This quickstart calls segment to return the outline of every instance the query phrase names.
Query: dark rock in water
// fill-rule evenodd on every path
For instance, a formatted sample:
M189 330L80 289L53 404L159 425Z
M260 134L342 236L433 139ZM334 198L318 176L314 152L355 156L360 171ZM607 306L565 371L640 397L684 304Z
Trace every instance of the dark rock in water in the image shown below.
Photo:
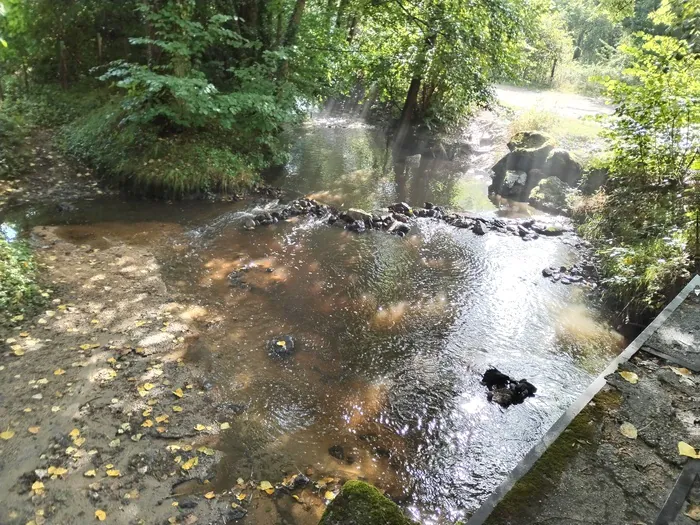
M345 454L344 449L342 446L338 445L332 445L328 450L329 455L330 455L335 458L341 460L345 460Z
M505 408L514 404L521 404L526 398L534 396L537 390L535 386L523 379L518 382L494 368L486 371L482 379L482 383L489 389L488 400L500 405Z
M366 230L366 226L364 221L357 220L348 225L347 228L350 232L351 231L358 233L362 233Z
M269 355L275 357L287 357L291 355L295 348L295 339L290 335L284 335L268 340L267 347Z
M63 202L65 203L60 203L56 204L56 210L61 213L69 213L75 211L75 207L72 204Z
M250 230L254 230L256 226L256 221L251 218L246 218L243 223L244 230L245 229Z
M407 234L410 230L410 226L402 222L395 221L388 229L387 232L390 233L394 233L402 236Z
M472 230L475 234L480 235L484 235L487 233L482 222L480 221L476 221L473 226Z
M215 408L219 412L225 413L227 415L239 415L247 410L247 404L228 402L218 404Z
M546 268L542 270L542 275L545 277L552 277L553 273L554 275L554 270L553 270L550 268Z
M563 149L557 148L551 151L548 156L545 163L544 170L548 177L556 177L568 185L573 186L577 184L580 180L583 172L582 163L577 159L575 155Z
M350 208L345 214L353 221L362 221L366 222L372 220L372 214L371 214L361 209Z
M396 203L389 206L388 209L396 213L405 215L411 217L413 214L412 208L408 204L404 202Z
M233 270L227 277L229 284L229 286L234 287L243 288L247 288L248 286L244 279L244 270Z
M394 212L393 217L396 221L404 222L402 223L408 223L409 219L408 215L400 213L395 213Z
M429 202L425 202L424 204L424 208L428 210L431 210L436 207L435 206L433 203Z
M532 229L536 232L542 235L549 236L558 236L563 234L566 230L562 226L554 225L547 225L539 223L532 224Z

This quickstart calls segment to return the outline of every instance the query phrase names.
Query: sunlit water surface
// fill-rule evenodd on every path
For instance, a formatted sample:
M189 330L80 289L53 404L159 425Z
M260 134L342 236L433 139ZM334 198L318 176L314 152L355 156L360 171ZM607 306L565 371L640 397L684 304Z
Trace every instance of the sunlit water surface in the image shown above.
M527 242L494 233L481 237L430 219L420 219L406 239L377 232L350 234L316 219L302 218L247 232L240 225L256 207L275 207L275 202L218 203L190 202L172 204L110 200L78 202L74 213L57 216L50 210L25 208L6 219L3 232L13 234L13 224L64 224L62 234L76 242L99 245L113 238L151 246L161 262L169 289L208 310L199 339L190 347L189 358L201 364L220 399L243 407L221 447L227 452L216 483L227 489L238 477L279 480L283 473L313 468L315 473L367 479L388 492L425 523L446 523L469 515L501 481L618 350L619 340L607 329L581 289L543 280L541 268L577 261L573 245L554 238ZM311 195L332 205L373 209L399 199L419 206L425 199L460 209L496 213L486 197L489 151L478 150L462 162L408 158L396 163L380 133L358 124L329 120L304 128L297 136L290 164L273 180L295 194ZM490 366L537 385L537 396L507 410L488 402L480 375ZM294 356L283 360L267 357L266 341L287 333L298 340ZM333 445L341 445L354 462L342 462L327 453ZM227 275L243 267L242 279L232 284Z

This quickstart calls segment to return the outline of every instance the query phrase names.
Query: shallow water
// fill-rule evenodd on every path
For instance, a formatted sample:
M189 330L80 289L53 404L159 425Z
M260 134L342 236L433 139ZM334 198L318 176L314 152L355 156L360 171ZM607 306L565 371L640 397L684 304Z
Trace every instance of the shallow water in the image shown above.
M221 448L228 452L216 483L226 489L240 476L279 481L285 473L309 468L324 475L367 478L396 498L425 523L449 523L474 511L618 350L619 338L610 332L582 289L544 281L541 268L577 261L573 242L545 238L530 242L494 233L481 237L437 221L421 218L406 239L377 232L355 235L306 217L251 231L242 230L242 220L258 208L276 206L276 202L217 203L191 202L173 204L111 200L78 202L74 212L57 216L52 210L26 208L13 212L5 225L63 224L61 235L77 243L100 247L115 239L151 246L161 263L169 289L206 310L200 337L189 347L188 358L202 365L218 399L238 405L241 412ZM486 196L489 150L481 150L459 161L393 160L380 132L350 122L327 120L301 130L289 165L273 180L293 193L308 195L337 206L373 209L399 199L419 206L425 199L459 209L496 213ZM537 396L506 410L488 402L479 378L490 365L537 385ZM292 358L270 359L266 342L284 334L293 335L298 343ZM353 461L339 461L327 452L338 444ZM307 517L290 518L286 522L311 523ZM232 271L243 269L234 283L228 277Z

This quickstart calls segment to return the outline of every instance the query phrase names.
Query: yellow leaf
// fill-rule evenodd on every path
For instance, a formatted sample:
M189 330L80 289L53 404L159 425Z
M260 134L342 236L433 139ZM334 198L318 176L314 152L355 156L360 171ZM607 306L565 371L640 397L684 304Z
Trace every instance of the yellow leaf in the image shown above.
M206 429L206 427L205 426L201 424L198 424L194 426L194 429L198 431L202 431Z
M55 467L52 473L50 468L49 470L49 474L52 474L57 476L61 476L65 475L68 471L67 469L60 467Z
M246 499L247 497L247 495L243 493L241 493L236 496L236 498L240 501L242 501Z
M621 374L620 375L623 379L632 384L637 384L639 380L639 379L637 374L633 372L624 371L619 373Z
M74 443L76 447L80 447L86 442L86 438L82 437L81 437L74 440Z
M326 500L327 500L331 501L335 499L336 495L336 494L331 491L326 491L324 496Z
M51 411L55 413L61 410L60 406L52 406Z
M638 432L635 426L630 423L625 422L620 427L620 433L624 436L630 439L636 439L638 435Z
M54 375L58 376L63 375L65 374L65 370L58 368L60 369L58 369L54 371Z
M268 481L261 481L258 487L261 490L265 491L273 488L272 484Z
M13 347L13 351L14 355L18 356L22 356L25 354L24 350L21 349L21 347Z
M108 464L104 466L106 467L104 468L109 469L111 469L115 466L112 464Z
M225 423L221 423L220 428L221 430L225 430L230 429L230 424L227 422L223 422Z
M91 347L91 345L89 344L82 344L81 346L80 344L80 349L85 350L89 350Z
M183 410L181 406L177 406L177 405L172 407L173 412L182 412L182 410Z
M1 433L0 434L0 439L7 440L12 439L10 438L14 437L15 433L14 431L8 429L8 430Z
M237 479L237 484L243 486L245 482L242 477Z
M29 337L29 333L25 332L20 332L19 336L24 338Z
M86 477L94 477L96 476L96 472L93 468L93 470L89 470L84 473L83 475Z
M35 434L39 433L40 429L40 427L38 426L32 426L34 427L29 427L28 430L31 434Z
M282 347L286 347L286 341L282 340L280 340L276 342L276 345Z
M117 469L112 469L106 471L107 476L112 477L119 477L120 475L120 471Z
M215 455L215 451L212 449L204 446L197 449L200 452L208 456L212 456Z
M195 466L198 465L198 458L199 457L195 456L184 463L181 467L184 470L189 470Z
M95 516L97 520L101 521L105 521L107 516L105 512L106 511L100 510L99 509L95 511Z
M265 492L269 495L270 495L274 494L275 490L274 488L269 488L271 489L266 489Z
M148 428L153 427L154 424L152 420L148 419L144 421L141 426L144 427Z
M32 485L32 489L36 494L40 494L43 492L44 488L44 484L40 481L35 481Z
M162 423L166 422L166 424L169 420L169 416L167 415L163 415L156 417L156 423Z
M687 377L692 376L692 372L688 369L686 368L682 368L670 367L671 370L676 374L680 376Z
M172 392L176 397L181 398L184 396L183 392L181 388L178 388Z
M203 496L207 499L211 499L215 498L215 493L212 491L211 491L207 493Z
M155 386L154 384L150 383L145 383L142 387L145 391L149 391L153 389Z
M80 430L76 428L75 428L69 433L69 437L74 440L80 436Z
M142 412L142 416L145 417L149 417L152 413L152 409L148 408L150 409L147 409Z
M680 455L690 457L696 459L700 459L700 453L696 452L696 450L692 446L682 441L678 443L678 450Z
M301 501L298 495L292 495L292 498L296 500L297 502L301 502Z

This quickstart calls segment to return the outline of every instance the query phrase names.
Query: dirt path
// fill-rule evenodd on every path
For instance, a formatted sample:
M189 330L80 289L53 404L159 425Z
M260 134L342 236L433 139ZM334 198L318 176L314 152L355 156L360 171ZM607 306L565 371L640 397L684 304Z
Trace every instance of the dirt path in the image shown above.
M605 104L603 100L597 99L574 93L569 93L547 90L537 90L512 86L497 86L496 93L499 102L513 108L522 109L535 109L555 112L562 117L578 118L600 114L609 114L613 113L613 108Z

